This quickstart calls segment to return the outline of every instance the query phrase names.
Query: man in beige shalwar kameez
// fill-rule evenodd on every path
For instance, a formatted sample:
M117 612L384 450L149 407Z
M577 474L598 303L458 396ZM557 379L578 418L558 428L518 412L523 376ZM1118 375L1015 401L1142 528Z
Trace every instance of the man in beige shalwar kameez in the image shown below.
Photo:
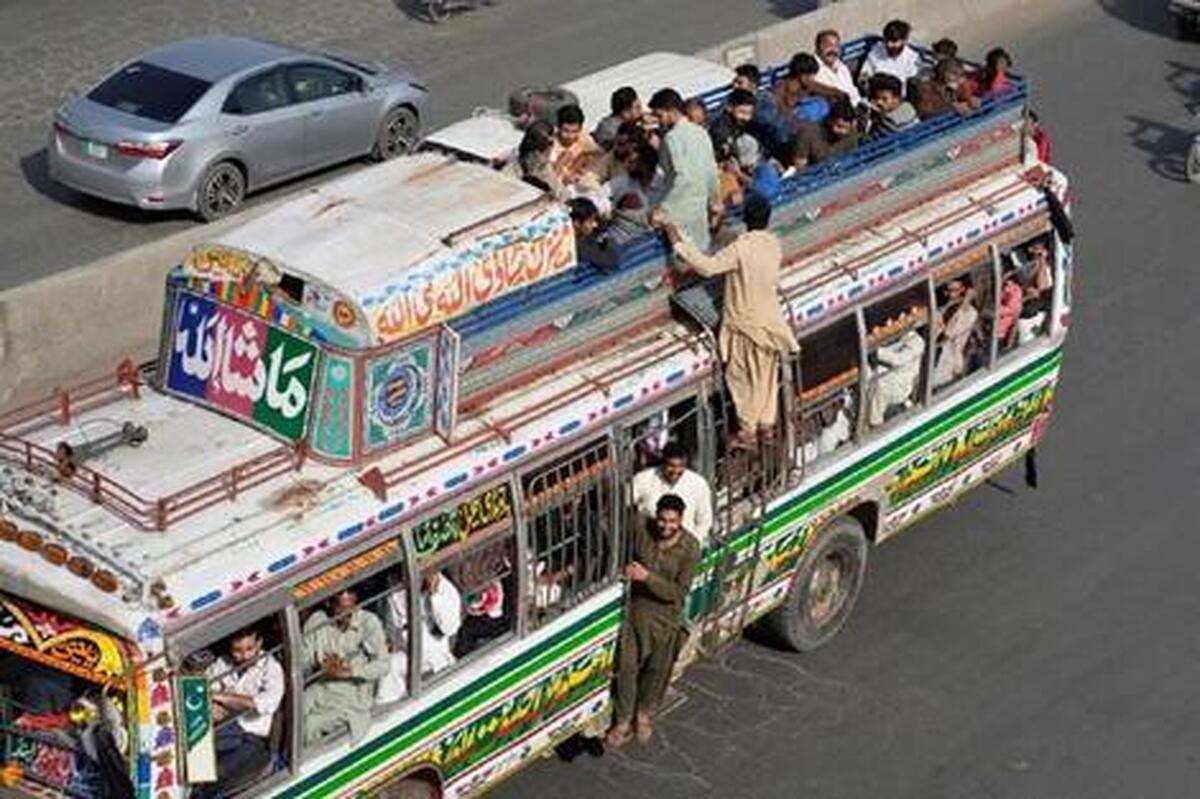
M780 306L777 285L782 262L782 247L778 238L768 230L771 206L761 195L750 194L743 206L743 219L747 229L735 241L711 256L705 254L682 234L672 221L661 213L656 217L671 239L676 256L704 277L725 274L722 320L719 336L720 353L725 369L725 380L733 399L739 423L738 444L750 445L760 433L768 436L774 431L778 409L778 364L780 354L795 352L799 347Z

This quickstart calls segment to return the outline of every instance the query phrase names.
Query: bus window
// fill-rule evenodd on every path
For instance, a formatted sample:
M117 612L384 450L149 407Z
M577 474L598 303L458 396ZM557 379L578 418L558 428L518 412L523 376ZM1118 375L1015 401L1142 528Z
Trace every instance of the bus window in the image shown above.
M384 570L314 595L300 611L302 635L301 664L304 685L303 706L303 743L307 747L323 744L348 733L353 744L366 733L375 707L396 701L407 694L409 670L408 599L402 566L394 565ZM380 546L399 549L394 539Z
M614 466L610 442L603 438L565 455L523 478L530 550L529 571L530 624L536 629L614 579L616 545L613 518Z
M248 625L214 643L193 652L184 659L181 669L183 676L204 675L209 678L215 745L217 781L193 785L189 795L193 799L224 796L241 791L287 767L286 745L287 711L286 649L283 643L282 625L278 616L273 615L256 623Z
M937 307L934 327L937 343L932 383L934 394L939 393L964 378L989 365L995 300L991 263L979 264L944 279L937 284L935 291Z
M997 333L1000 354L1008 353L1049 332L1053 287L1053 250L1050 236L1046 234L1037 237L1004 254L1001 260L1001 286L999 319Z
M870 374L868 386L868 422L873 429L923 402L928 345L929 311L928 285L920 282L865 309L866 341Z
M794 463L805 467L845 446L854 439L860 402L860 368L859 335L856 317L852 314L806 336L800 341L800 383L797 401L794 406L798 436Z

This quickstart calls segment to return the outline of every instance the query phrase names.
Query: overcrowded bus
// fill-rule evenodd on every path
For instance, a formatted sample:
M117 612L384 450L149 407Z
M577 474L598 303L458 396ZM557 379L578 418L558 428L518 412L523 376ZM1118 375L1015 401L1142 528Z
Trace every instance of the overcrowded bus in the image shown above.
M755 449L730 448L731 411L715 343L720 316L710 283L680 280L658 236L636 241L609 270L578 260L573 225L562 203L468 153L493 120L476 121L421 152L326 183L197 248L168 276L158 359L4 415L0 433L0 794L65 797L465 797L479 794L571 736L605 728L626 586L621 577L631 532L640 523L630 485L672 443L711 487L711 525L686 605L674 676L759 624L789 649L808 651L830 640L847 620L864 577L869 549L1032 451L1049 421L1070 313L1071 253L1065 178L1030 153L1025 84L1014 76L1011 89L968 114L930 120L785 180L770 225L784 245L780 298L800 346L781 366L777 431ZM725 100L730 69L660 53L653 84L702 74L708 82L688 90L716 110ZM968 325L952 324L967 296L974 310ZM1047 275L1032 291L1020 288L1031 268ZM594 97L620 85L605 72ZM850 61L868 44L847 45Z

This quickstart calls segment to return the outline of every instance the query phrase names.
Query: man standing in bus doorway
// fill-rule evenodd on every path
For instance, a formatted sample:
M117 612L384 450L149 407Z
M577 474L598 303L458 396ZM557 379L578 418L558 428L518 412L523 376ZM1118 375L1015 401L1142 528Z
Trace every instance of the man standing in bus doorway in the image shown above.
M624 573L629 585L625 613L618 640L618 668L614 693L614 724L606 738L607 745L615 749L625 744L631 736L636 712L636 732L639 742L646 743L652 738L654 715L666 691L673 666L683 622L683 609L701 554L699 544L682 526L686 503L675 494L667 494L658 499L655 523L649 528L635 528L634 533L633 559L625 566Z
M650 107L664 133L660 150L660 165L665 176L664 195L660 206L677 220L688 236L699 247L707 251L711 243L709 216L719 212L719 178L711 139L705 130L686 118L684 101L675 89L662 89L651 96Z
M659 499L668 494L673 494L683 499L686 506L682 521L683 528L695 538L702 550L707 543L713 523L711 490L706 480L699 474L689 468L687 454L682 444L671 441L664 446L661 453L661 463L657 466L644 469L635 475L632 482L632 498L641 520L648 524L655 521Z
M768 438L773 435L777 416L779 354L795 352L798 346L792 330L783 315L778 296L778 278L782 263L782 246L778 238L767 230L771 211L770 203L759 194L750 193L743 206L743 219L746 229L736 240L712 256L704 255L665 214L658 213L653 221L663 228L673 244L676 255L703 277L725 274L722 318L719 336L720 355L725 367L725 380L735 405L739 429L732 446L752 449L759 437Z

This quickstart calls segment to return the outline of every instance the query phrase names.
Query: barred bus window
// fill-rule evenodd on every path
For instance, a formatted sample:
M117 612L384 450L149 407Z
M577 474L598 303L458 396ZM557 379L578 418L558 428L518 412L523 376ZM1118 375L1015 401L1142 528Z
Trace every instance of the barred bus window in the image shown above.
M610 442L605 439L590 444L558 459L523 479L530 543L528 592L532 626L536 628L584 599L614 578L615 534L612 522L613 514L614 466Z
M794 405L797 450L794 454L794 463L806 467L852 442L860 406L860 360L858 327L855 315L849 315L804 337L800 343L800 382L797 401Z
M932 381L934 394L942 392L966 377L990 365L991 344L995 315L995 294L990 261L975 265L938 281L935 292L937 307L934 330L937 343Z
M922 282L870 306L864 312L869 370L866 413L871 427L879 427L922 403L927 374L928 333L930 316L928 285Z
M204 676L208 678L214 727L217 781L193 785L189 796L195 799L220 796L244 790L287 767L289 708L286 673L290 664L282 633L283 625L276 614L241 628L212 644L188 654L181 665L180 674L186 676Z

